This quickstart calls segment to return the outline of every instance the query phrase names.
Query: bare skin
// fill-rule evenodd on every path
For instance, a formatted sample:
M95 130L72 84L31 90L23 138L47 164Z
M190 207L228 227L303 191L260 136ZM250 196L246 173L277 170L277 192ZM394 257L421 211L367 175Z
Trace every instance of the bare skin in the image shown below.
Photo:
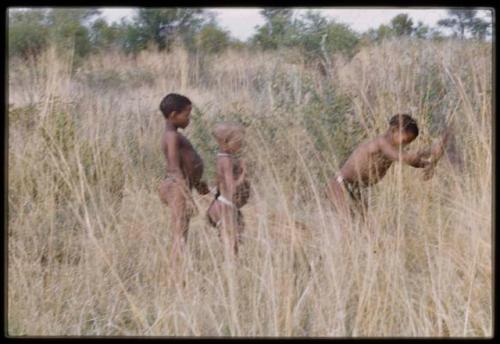
M400 131L396 128L390 128L386 133L360 145L354 150L340 170L340 174L330 180L328 191L328 196L337 209L344 214L348 212L348 204L346 188L343 184L347 184L357 187L368 187L377 183L384 177L394 161L399 161L416 168L423 168L429 164L428 157L430 152L405 152L399 149L405 147L417 137L413 133ZM338 176L341 176L342 182L338 181Z
M233 156L241 150L242 141L234 141L220 146L220 152L228 155L218 155L216 162L216 185L221 195L226 199L232 202L234 206L229 205L215 199L209 207L207 214L213 225L220 222L221 228L221 232L223 241L233 247L234 253L238 254L238 243L240 239L240 235L244 228L244 225L239 210L246 202L248 198L243 195L248 193L249 185L246 179L246 169L243 161Z
M176 261L178 256L183 249L187 241L188 228L190 219L196 212L196 207L192 199L191 192L193 187L202 195L209 193L207 183L201 180L203 172L203 162L189 141L185 136L178 132L178 128L186 128L189 123L189 118L191 110L191 104L183 110L179 112L173 112L166 120L166 124L165 131L162 138L161 145L166 161L166 172L167 178L161 182L159 191L161 200L171 208L171 227L173 230L173 243L171 255L172 264Z

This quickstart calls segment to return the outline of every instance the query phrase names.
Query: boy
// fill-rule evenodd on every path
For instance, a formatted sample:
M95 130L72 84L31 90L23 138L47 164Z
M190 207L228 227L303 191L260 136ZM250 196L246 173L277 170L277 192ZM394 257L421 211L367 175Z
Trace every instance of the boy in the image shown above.
M185 96L172 93L164 97L160 104L160 109L166 121L165 131L162 138L161 145L166 161L166 177L160 184L159 189L160 199L171 208L171 226L173 233L172 262L174 262L178 255L183 249L186 243L190 217L196 215L197 209L190 193L193 187L202 195L207 194L209 190L207 184L201 180L203 172L203 162L187 138L178 132L179 128L185 129L190 121L189 117L192 108L191 101Z
M214 129L213 134L219 146L219 151L216 162L216 178L217 190L215 198L212 202L207 211L208 220L211 225L222 231L222 236L226 245L228 240L236 255L238 252L238 244L241 239L241 234L244 228L243 217L240 209L247 201L249 196L250 186L246 178L246 170L243 161L235 156L242 149L244 134L244 130L241 125L233 123L223 123L217 125Z
M383 178L394 161L401 161L415 168L425 168L430 163L426 159L431 154L427 151L410 153L399 151L417 138L419 131L415 120L410 116L406 114L397 114L390 119L388 130L383 134L373 139L358 146L349 157L336 176L330 181L328 189L328 196L338 210L345 214L348 210L346 194L348 193L352 199L357 203L361 200L361 192L360 188L370 186L375 184Z

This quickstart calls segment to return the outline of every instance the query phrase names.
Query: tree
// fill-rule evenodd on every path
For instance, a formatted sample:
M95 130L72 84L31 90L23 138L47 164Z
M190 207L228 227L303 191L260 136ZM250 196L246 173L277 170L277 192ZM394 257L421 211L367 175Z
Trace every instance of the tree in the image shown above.
M393 36L393 32L390 26L382 24L376 29L370 29L363 35L373 42L379 42L384 40Z
M219 28L215 22L213 22L204 26L196 36L196 43L199 49L204 52L209 53L215 54L219 53L223 51L229 46L230 42L230 36L228 32Z
M321 53L321 43L323 36L326 39L328 28L328 20L318 12L316 12L309 10L297 21L297 44L307 53L311 55L316 55Z
M359 41L358 35L350 29L348 25L337 23L333 20L329 20L318 12L308 11L300 17L295 24L295 34L292 42L302 48L306 55L311 57L318 56L324 57L329 54L336 53L342 53L349 56L352 56Z
M75 57L79 58L84 56L91 51L91 46L89 28L91 22L100 12L93 8L57 8L55 9L35 9L17 10L9 11L9 54L19 55L25 57L31 54L36 55L45 49L49 43L53 44L61 50L74 49Z
M399 14L392 19L391 22L390 28L393 34L397 36L410 36L412 35L414 31L413 22L411 18L406 14Z
M431 35L431 29L428 27L430 26L424 25L420 20L415 28L414 26L413 33L413 35L418 38L420 39L424 39L429 38L429 35Z
M46 10L36 9L34 10L9 10L8 19L8 51L9 57L18 56L25 58L32 56L36 56L44 50L48 43L48 28L45 21L46 17Z
M281 46L285 46L289 45L293 36L293 30L294 28L292 19L293 13L293 9L283 8L265 8L259 12L265 18L266 22L263 26L257 27L257 32L252 39L252 42L264 49L275 49Z
M49 28L49 36L52 41L56 43L58 47L64 50L69 49L74 49L76 57L83 57L91 51L90 32L89 28L91 24L92 19L99 15L101 12L94 8L55 8L47 12L47 20Z
M118 48L122 47L122 44L125 37L126 31L122 25L114 23L110 25L103 19L99 17L92 25L90 29L90 41L92 45L94 51L102 50L103 49Z
M468 31L473 37L480 39L484 39L486 36L491 25L491 22L485 21L478 17L477 18L478 11L474 9L459 8L457 9L451 9L447 11L449 18L443 19L438 21L438 25L452 30L454 36L464 39Z
M491 22L491 17L489 21L486 21L482 20L479 18L474 18L472 26L470 31L471 31L472 36L480 40L485 40L486 36L490 34ZM490 14L491 16L491 11Z
M390 21L389 25L382 24L376 29L371 29L366 32L364 36L370 40L374 42L379 42L392 37L400 37L405 36L409 37L413 36L422 37L426 33L426 29L420 21L419 26L414 27L413 20L406 14L398 14Z
M131 24L127 25L127 33L129 50L136 51L145 47L150 43L156 44L160 50L169 49L176 37L183 39L184 43L190 46L194 46L194 37L201 27L207 17L206 10L197 8L141 8L134 17Z
M378 42L393 37L412 37L422 39L432 39L439 36L439 32L422 23L420 20L415 26L413 20L406 14L399 14L392 19L388 25L382 24L376 29L371 29L363 34L363 38L373 42Z

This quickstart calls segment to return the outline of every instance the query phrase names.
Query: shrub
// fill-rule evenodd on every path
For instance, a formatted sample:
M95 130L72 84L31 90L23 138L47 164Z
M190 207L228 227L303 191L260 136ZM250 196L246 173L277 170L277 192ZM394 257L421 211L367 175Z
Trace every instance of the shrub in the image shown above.
M49 29L45 23L45 10L31 10L25 11L17 10L13 10L9 11L8 32L8 53L10 58L14 56L19 56L23 58L27 58L31 56L37 56L46 48L48 41L48 33Z
M217 54L222 52L228 48L230 41L229 34L230 33L226 31L219 28L214 24L210 24L203 27L196 37L197 47L203 52L213 54Z

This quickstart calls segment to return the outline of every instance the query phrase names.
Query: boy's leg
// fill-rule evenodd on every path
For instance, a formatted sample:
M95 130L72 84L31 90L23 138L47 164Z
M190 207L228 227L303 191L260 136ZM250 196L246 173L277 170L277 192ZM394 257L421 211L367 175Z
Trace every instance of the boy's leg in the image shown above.
M344 216L349 214L349 205L346 193L346 191L342 185L338 182L336 178L332 178L329 183L327 193L328 191L328 197L338 212Z
M235 223L236 221L235 235L234 248L235 254L238 254L238 248L242 241L242 236L244 229L244 225L243 216L240 210L238 209L236 216Z
M240 209L238 209L237 214L237 220L236 218L237 226L237 242L240 243L242 242L242 236L244 229L244 222L243 215Z
M367 218L366 217L368 213L368 209L369 205L368 200L369 199L366 190L362 190L360 189L358 190L359 194L359 198L360 200L359 202L361 206L361 210L363 218Z
M173 185L169 189L169 203L171 211L170 227L172 231L172 243L171 260L172 264L176 264L180 254L184 253L185 246L187 242L187 238L189 222L189 216L185 196L183 191L179 185Z
M209 222L211 226L216 227L218 223L221 218L221 212L219 204L220 203L215 200L214 199L207 210L207 217Z
M236 210L229 206L223 204L222 209L222 237L225 248L231 247L234 253L237 254L238 249L237 236L238 227Z
M352 200L353 207L351 208L352 212L352 215L359 214L361 217L361 219L366 219L368 208L368 199L367 190L357 186L348 189Z

